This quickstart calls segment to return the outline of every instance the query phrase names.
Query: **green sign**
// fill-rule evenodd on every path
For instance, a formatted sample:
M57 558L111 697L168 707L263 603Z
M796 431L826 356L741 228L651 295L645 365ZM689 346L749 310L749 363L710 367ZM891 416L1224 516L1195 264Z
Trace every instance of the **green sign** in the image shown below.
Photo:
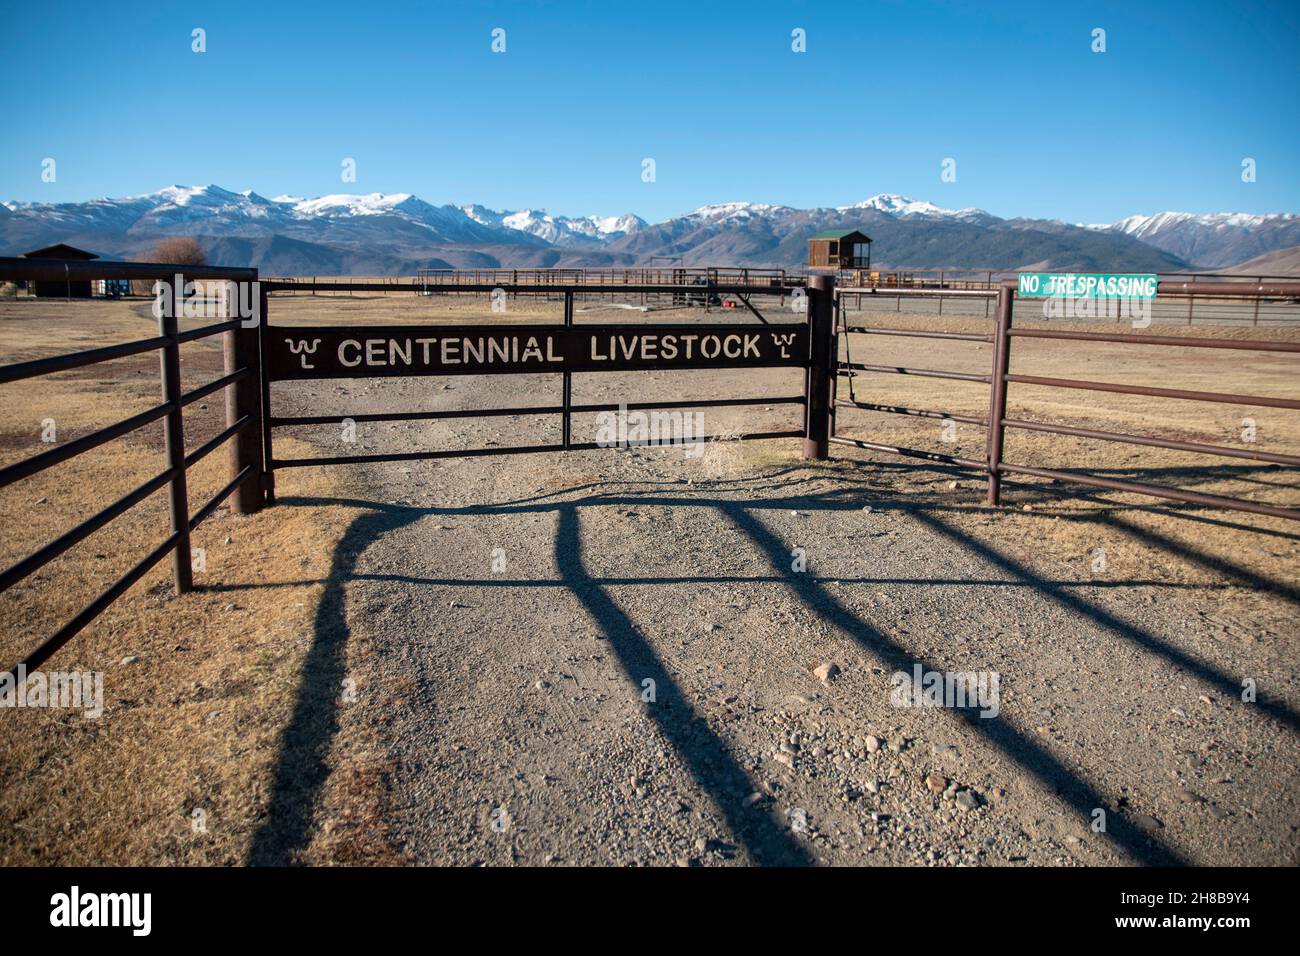
M1056 297L1079 298L1115 298L1154 299L1157 293L1158 276L1154 274L1066 274L1020 273L1018 293L1021 297L1038 298Z

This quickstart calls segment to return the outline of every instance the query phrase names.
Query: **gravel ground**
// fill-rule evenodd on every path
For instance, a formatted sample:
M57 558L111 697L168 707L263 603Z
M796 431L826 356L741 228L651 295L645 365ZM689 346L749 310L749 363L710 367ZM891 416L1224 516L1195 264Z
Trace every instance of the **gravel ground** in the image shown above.
M355 681L355 703L342 703L334 737L310 745L342 748L357 727L378 728L392 761L382 810L392 845L413 864L702 865L747 864L914 865L1297 864L1297 739L1300 726L1294 627L1277 627L1279 605L1294 622L1294 594L1260 594L1258 619L1248 610L1226 622L1209 592L1149 578L1110 582L1037 553L1034 521L1052 521L1055 499L1045 497L1032 515L983 509L981 484L934 467L839 452L831 463L800 462L796 440L711 445L699 458L672 447L357 466L366 509L335 553L317 638L340 663L311 672ZM285 388L289 404L321 414L554 402L556 380L518 375L507 399L498 378L304 383ZM323 455L548 441L554 423L489 421L361 425L351 446L329 428L315 432ZM891 674L922 669L997 674L998 714L980 717L980 707L896 707ZM800 389L774 372L709 375L715 394L787 394ZM681 378L650 373L635 382L646 399L680 394ZM789 428L797 412L776 407L748 412L747 428ZM590 394L618 395L621 376L606 376ZM742 421L718 415L707 430L725 432ZM1258 702L1240 699L1244 679L1258 683Z

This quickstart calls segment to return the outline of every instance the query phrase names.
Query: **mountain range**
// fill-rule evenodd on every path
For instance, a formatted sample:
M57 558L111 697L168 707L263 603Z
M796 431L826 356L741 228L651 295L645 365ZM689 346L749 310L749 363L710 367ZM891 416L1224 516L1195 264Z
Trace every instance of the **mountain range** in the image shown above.
M723 265L803 268L808 236L827 229L861 229L873 238L873 264L883 268L1175 272L1223 268L1300 244L1300 215L1274 215L1164 213L1129 217L1113 224L1087 225L1023 218L1004 219L975 208L953 210L894 194L881 194L849 206L808 209L744 202L709 205L659 223L648 223L635 215L566 217L539 210L497 211L478 205L434 205L409 194L330 195L309 199L284 196L273 198L210 186L172 186L146 195L68 203L7 202L0 205L0 255L15 255L57 242L66 242L108 258L145 259L159 237L182 235L198 239L212 264L255 266L268 275L409 275L421 268L500 268L617 267L678 260L686 266Z

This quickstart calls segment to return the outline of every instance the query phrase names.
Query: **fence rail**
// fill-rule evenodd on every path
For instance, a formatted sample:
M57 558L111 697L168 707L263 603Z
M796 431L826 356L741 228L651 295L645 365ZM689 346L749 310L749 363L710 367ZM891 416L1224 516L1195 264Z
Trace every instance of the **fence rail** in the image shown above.
M1132 434L1006 417L1008 386L1017 384L1167 398L1210 403L1300 409L1300 399L1156 387L1011 373L1013 340L1020 338L1276 353L1300 353L1300 343L1204 337L1109 333L1012 327L1016 281L1002 279L995 290L956 293L988 299L996 305L993 334L936 332L848 323L846 305L849 296L878 294L876 290L854 286L837 290L836 348L837 376L848 379L851 398L832 401L831 443L979 469L987 474L987 504L999 505L1003 474L1033 476L1300 521L1300 510L1132 481L1122 481L1080 471L1037 468L1004 460L1005 432L1008 428L1300 467L1300 456L1178 440L1164 436ZM858 409L889 414L956 421L987 428L985 460L886 444L837 434L838 409ZM849 334L950 339L994 344L990 375L852 362ZM913 375L990 384L988 417L857 401L854 391L854 377L861 373ZM1292 280L1205 281L1190 279L1160 284L1161 292L1192 298L1228 296L1256 301L1265 298L1300 300L1300 282ZM940 290L912 289L890 292L902 296L932 297L951 294ZM839 361L839 336L845 336L846 358Z
M260 462L250 451L260 419L249 410L258 392L256 383L261 376L256 329L243 327L236 319L181 332L175 308L162 310L157 336L116 345L0 366L0 383L10 383L154 351L160 355L161 404L65 444L0 469L0 489L58 465L160 420L163 424L166 466L160 473L0 573L0 593L16 585L163 488L168 490L170 527L165 539L70 620L7 671L13 677L20 666L32 671L103 612L115 599L170 554L177 593L192 590L190 532L233 494L236 511L251 512L261 507ZM171 303L182 303L185 282L197 279L236 282L256 281L256 270L132 263L35 260L0 257L0 280L40 280L149 279L172 285ZM223 376L188 392L182 391L179 356L180 345L220 334L225 336ZM230 443L232 480L191 515L186 478L188 469L226 443ZM184 408L223 389L227 391L227 427L187 455L184 443Z

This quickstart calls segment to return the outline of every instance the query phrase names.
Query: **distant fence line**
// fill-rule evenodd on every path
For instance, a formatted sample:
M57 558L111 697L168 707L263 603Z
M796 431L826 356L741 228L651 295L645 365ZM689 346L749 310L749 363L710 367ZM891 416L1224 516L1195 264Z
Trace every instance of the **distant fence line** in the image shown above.
M265 276L264 281L277 283L279 295L343 296L405 294L485 296L479 290L449 291L446 286L485 287L556 286L554 294L536 296L543 301L563 299L562 287L603 286L601 292L576 292L579 301L633 302L645 307L738 306L737 296L716 294L715 287L791 288L807 286L807 272L777 268L654 266L614 268L422 269L414 275L367 278L366 289L321 290L322 276ZM1004 282L1017 278L1015 271L944 269L853 269L834 272L837 288L861 290L843 300L844 307L863 312L902 311L905 298L911 313L991 318L991 299L962 293L995 292ZM1162 292L1151 308L1150 321L1157 324L1291 325L1300 320L1292 300L1247 295L1244 287L1242 295L1182 295ZM1247 287L1263 283L1294 282L1294 277L1216 273L1162 273L1159 282L1232 284ZM610 291L612 286L674 286L673 292ZM919 289L936 294L920 298L906 294ZM1107 311L1096 318L1103 322L1113 317ZM114 294L96 288L96 294Z

